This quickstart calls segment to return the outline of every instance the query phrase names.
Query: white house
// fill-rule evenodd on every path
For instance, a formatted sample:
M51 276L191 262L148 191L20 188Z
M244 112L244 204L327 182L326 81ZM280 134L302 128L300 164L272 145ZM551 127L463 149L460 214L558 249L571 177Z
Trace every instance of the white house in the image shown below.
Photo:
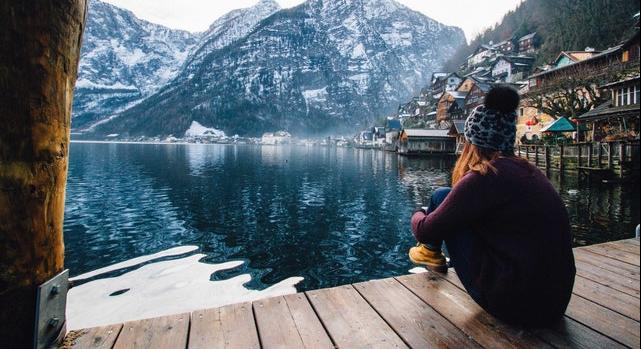
M291 134L285 131L280 131L273 133L264 133L261 139L261 144L268 145L287 144L291 143L292 138Z

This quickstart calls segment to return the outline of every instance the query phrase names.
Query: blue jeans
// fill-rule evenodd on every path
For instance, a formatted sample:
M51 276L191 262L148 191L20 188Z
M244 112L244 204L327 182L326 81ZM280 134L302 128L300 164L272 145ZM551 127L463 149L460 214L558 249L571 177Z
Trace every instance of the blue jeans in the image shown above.
M450 235L445 238L445 249L450 258L450 265L456 269L456 273L470 296L482 307L485 303L477 285L475 285L474 281L480 273L479 267L484 249L484 242L473 232L464 230ZM451 188L446 187L436 189L430 200L427 212L428 215L436 210L451 192ZM432 241L427 244L430 248L441 248L443 241Z

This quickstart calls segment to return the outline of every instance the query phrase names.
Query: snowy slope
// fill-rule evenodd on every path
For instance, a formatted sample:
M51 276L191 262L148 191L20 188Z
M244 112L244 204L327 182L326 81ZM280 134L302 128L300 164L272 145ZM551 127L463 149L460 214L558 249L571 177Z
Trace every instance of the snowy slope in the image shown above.
M439 68L465 40L461 29L443 25L392 0L309 0L295 8L277 11L254 25L246 25L247 31L231 31L224 25L214 24L209 32L210 39L202 42L175 80L142 103L124 112L116 119L97 128L97 135L111 134L159 136L170 135L182 136L194 121L206 127L222 130L228 134L259 135L263 132L285 129L297 134L319 134L338 131L352 131L394 111L400 103L418 92L427 82L431 73ZM259 12L264 15L277 10L273 1L263 1L258 5L268 8ZM216 33L240 33L231 39L219 40Z
M73 129L82 129L125 109L157 91L178 73L192 48L196 45L198 36L184 31L174 30L138 19L130 12L97 0L90 0L89 11L82 49L73 109Z

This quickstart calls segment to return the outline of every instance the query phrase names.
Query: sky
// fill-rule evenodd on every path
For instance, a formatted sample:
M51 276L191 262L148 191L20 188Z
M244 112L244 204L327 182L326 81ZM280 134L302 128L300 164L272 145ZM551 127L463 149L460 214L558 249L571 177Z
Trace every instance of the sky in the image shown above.
M109 3L130 10L140 18L172 28L196 32L204 31L219 17L236 8L250 7L258 2L258 0L149 0L103 0ZM484 29L501 20L505 13L515 8L523 0L397 0L397 1L442 23L459 27L463 29L468 41ZM283 8L295 6L303 2L303 0L277 0Z

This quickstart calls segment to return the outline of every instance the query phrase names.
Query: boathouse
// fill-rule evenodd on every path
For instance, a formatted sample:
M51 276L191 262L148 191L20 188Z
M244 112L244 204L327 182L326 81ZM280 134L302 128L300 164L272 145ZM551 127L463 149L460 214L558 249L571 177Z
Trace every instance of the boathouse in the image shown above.
M449 130L438 130L416 129L406 129L401 132L399 139L399 145L398 150L399 154L408 155L435 154L454 154L456 149L456 138L449 135Z

